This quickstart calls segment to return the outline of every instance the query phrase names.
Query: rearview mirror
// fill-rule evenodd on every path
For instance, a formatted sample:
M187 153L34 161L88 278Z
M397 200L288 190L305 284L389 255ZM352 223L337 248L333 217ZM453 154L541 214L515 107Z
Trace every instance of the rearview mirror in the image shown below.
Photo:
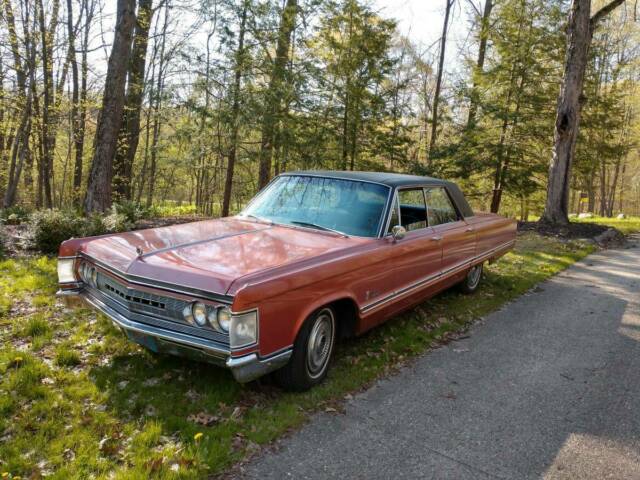
M401 240L405 237L406 233L406 229L400 225L397 225L392 228L392 236L395 242L396 241Z

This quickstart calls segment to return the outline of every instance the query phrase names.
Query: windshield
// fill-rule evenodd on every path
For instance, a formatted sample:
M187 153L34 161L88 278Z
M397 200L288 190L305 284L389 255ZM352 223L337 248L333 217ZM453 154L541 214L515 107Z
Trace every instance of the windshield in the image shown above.
M307 176L293 176L285 175L275 179L264 192L257 197L241 214L278 223L340 232L349 235L371 237L377 236L388 196L389 187L377 184L339 179Z

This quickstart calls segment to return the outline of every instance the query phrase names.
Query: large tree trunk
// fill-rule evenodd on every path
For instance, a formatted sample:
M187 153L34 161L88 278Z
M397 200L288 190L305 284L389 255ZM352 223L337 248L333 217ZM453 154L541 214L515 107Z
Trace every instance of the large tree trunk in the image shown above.
M228 160L221 216L225 217L229 215L231 196L238 143L240 100L240 93L244 64L244 45L248 5L248 1L244 0L239 35L238 46L236 54L235 67L235 73L233 95L231 135L230 141L231 143Z
M297 0L288 0L282 13L276 50L276 56L273 66L269 85L266 95L265 108L263 116L258 189L262 189L269 181L271 176L272 159L274 152L274 146L277 134L277 130L282 116L282 104L286 91L286 64L288 60L292 34L294 29L297 10Z
M85 212L104 211L110 207L112 199L111 195L112 169L117 143L117 137L122 121L122 114L124 102L126 71L130 54L133 28L135 23L135 0L118 0L116 24L113 44L109 59L102 106L96 129L96 135L94 145L94 152L84 205Z
M138 9L131 58L129 64L127 90L124 109L124 116L118 139L118 146L114 162L114 170L113 187L115 195L118 199L132 199L131 185L133 164L139 141L140 129L140 117L144 91L145 70L149 31L153 13L152 0L138 0Z
M483 14L480 22L479 43L478 55L475 68L473 72L473 84L470 97L470 102L467 123L467 128L471 128L475 123L477 111L478 95L478 83L483 72L486 55L489 34L490 18L493 7L493 0L485 0L485 4Z
M443 24L442 36L440 42L440 51L437 78L433 102L431 132L428 155L428 163L430 166L432 159L432 155L436 144L438 124L438 111L444 66L449 18L455 0L445 0L446 2L444 23Z
M591 0L573 0L567 30L567 49L564 74L558 102L557 116L555 124L553 153L549 171L546 205L540 221L557 225L568 225L568 208L570 176L579 128L584 78L593 31L600 19L624 2L624 0L615 0L606 5L591 18Z

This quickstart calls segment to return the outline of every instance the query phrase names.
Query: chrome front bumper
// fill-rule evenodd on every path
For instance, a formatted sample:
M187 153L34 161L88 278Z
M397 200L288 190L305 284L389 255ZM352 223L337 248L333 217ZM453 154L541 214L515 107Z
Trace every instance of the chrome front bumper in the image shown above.
M229 368L236 380L241 383L247 383L284 366L289 360L292 354L292 350L288 349L267 357L260 357L257 353L253 353L238 357L232 357L230 349L217 346L208 340L181 333L160 328L131 320L109 306L100 299L81 290L59 290L56 295L64 300L69 304L76 304L82 301L88 304L104 314L133 341L153 351L190 358Z

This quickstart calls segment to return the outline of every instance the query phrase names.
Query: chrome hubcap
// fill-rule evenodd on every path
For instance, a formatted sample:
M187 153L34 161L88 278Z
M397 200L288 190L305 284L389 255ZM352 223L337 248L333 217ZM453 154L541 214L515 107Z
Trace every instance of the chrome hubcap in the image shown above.
M320 312L317 316L310 333L307 348L307 369L310 376L315 378L321 375L324 371L327 365L332 351L334 336L334 326L335 324L333 315L330 310L326 309Z
M468 286L471 288L475 288L478 284L480 280L482 271L482 264L474 266L469 272L468 275Z

